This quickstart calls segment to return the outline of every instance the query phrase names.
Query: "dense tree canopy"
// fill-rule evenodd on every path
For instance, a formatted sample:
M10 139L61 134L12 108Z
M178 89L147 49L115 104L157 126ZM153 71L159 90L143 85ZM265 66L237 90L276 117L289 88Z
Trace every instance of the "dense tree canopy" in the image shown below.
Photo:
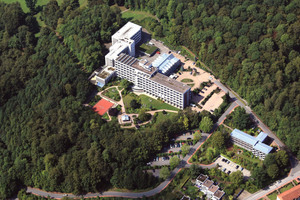
M214 71L216 75L249 102L252 108L267 124L289 147L300 159L300 147L298 143L300 139L300 109L300 86L299 82L300 72L300 18L300 2L296 0L284 1L256 0L252 1L248 0L244 1L230 0L218 1L196 0L178 0L174 1L166 0L126 0L124 4L132 9L145 10L157 16L160 21L148 18L141 22L158 37L165 37L165 42L172 46L184 45L196 53L203 62Z

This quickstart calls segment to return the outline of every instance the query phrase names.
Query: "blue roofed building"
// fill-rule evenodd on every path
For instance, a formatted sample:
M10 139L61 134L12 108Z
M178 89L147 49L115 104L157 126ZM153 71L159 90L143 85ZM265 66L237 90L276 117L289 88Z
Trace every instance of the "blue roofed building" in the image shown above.
M265 138L266 139L268 135L269 134L262 132L255 138L259 141L262 142L264 142Z
M163 74L168 76L169 75L180 65L181 61L172 54L163 54L157 58L152 64L154 67L158 68L158 71Z
M263 142L267 137L268 136L267 134L262 132L256 137L254 137L237 129L234 129L231 134L231 139L233 143L247 150L252 152L256 157L259 157L259 159L264 160L267 154L269 154L273 149L273 148L263 143Z

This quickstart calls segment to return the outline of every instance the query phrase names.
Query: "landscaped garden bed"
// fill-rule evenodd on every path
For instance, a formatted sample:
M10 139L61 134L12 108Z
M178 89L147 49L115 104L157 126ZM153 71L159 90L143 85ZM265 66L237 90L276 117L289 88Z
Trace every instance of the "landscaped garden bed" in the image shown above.
M102 93L102 95L107 96L107 97L116 101L120 101L121 99L121 98L117 89L118 88L110 88L106 90Z

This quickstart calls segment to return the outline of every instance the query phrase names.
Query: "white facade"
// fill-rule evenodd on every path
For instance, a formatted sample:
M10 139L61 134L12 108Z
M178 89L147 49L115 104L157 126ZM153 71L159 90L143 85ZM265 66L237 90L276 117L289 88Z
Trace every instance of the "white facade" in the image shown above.
M129 22L126 24L113 35L112 36L112 45L113 45L118 41L121 39L130 39L134 40L136 44L139 42L140 42L142 33L142 27L138 25L131 22Z
M114 61L121 53L125 53L133 57L135 57L135 45L139 42L140 42L142 34L142 27L133 23L129 22L125 25L112 36L112 45L109 49L109 53L105 56L105 62L106 66L114 66Z
M190 87L180 82L174 80L162 74L157 73L157 69L150 64L141 64L137 59L125 54L121 54L115 61L116 72L118 77L124 78L133 83L139 88L141 88L147 93L153 96L157 97L170 104L177 107L182 109L188 105L190 100Z

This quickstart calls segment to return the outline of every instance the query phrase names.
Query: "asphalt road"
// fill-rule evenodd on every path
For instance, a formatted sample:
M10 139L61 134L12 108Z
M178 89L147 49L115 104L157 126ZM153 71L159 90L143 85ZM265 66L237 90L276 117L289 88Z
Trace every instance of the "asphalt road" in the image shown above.
M234 99L237 104L245 109L247 113L249 113L252 120L256 121L258 126L273 139L275 140L276 144L278 144L280 148L285 147L284 143L282 143L272 131L263 123L257 115L253 112L249 106L247 106L247 102L243 100L241 101L242 98L235 94L228 88L222 84L219 80L214 80L214 83L221 89L225 92L229 92L229 96L233 99Z
M101 193L90 193L80 196L76 196L68 193L68 197L86 197L84 198L93 197L117 197L138 198L148 196L152 196L160 192L165 189L175 176L182 168L187 167L191 167L188 161L191 157L201 145L205 141L209 135L204 136L203 138L192 147L188 155L184 157L179 166L172 171L170 177L163 182L157 187L151 190L144 192L137 193L123 192L119 192L109 191ZM279 147L284 148L285 146L276 136L255 114L251 109L251 108L247 106L246 102L242 102L240 97L237 96L221 83L217 80L214 80L214 83L225 92L229 92L230 96L234 101L226 111L222 115L214 126L212 130L215 130L225 119L228 114L238 105L245 108L246 112L250 114L253 120L256 120L258 124L265 133L269 134L269 136L275 140ZM281 180L281 185L286 183L299 176L300 176L300 162L290 155L291 160L292 168L291 172L289 176ZM54 198L62 198L64 193L48 192L44 191L34 188L27 187L27 192L42 196L48 196ZM266 194L270 192L278 187L277 185L274 185L257 192L248 197L247 199L257 199ZM215 164L206 166L201 164L201 167L206 168L211 168L215 167Z
M200 141L197 142L194 146L190 148L190 152L182 159L180 164L172 171L170 177L168 178L157 187L151 190L145 192L135 193L125 192L121 192L109 191L101 193L90 193L83 195L77 196L72 194L68 194L68 197L75 198L80 198L85 197L83 198L98 197L96 196L103 197L117 197L138 198L152 196L160 192L164 189L165 189L175 176L182 168L191 166L188 162L188 161L196 151L204 142L210 135L209 133L202 133L202 137ZM64 193L50 192L44 191L39 189L28 187L27 188L27 192L30 193L41 196L49 197L54 198L58 198L58 199L63 197ZM234 102L223 114L218 121L214 126L215 127L219 126L224 120L226 117L232 110L237 104ZM213 164L209 165L201 165L202 168L213 168L217 165L216 164Z

